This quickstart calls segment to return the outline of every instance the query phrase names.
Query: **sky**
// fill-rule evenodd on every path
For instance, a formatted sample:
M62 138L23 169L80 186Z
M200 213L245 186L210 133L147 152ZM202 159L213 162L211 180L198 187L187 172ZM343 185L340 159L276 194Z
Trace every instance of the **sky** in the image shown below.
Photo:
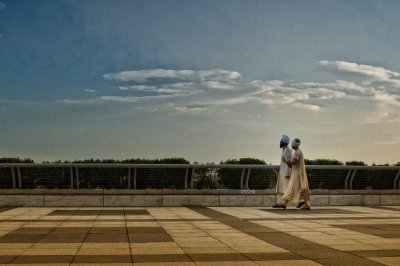
M392 0L339 1L311 0L218 0L121 0L117 1L97 0L0 0L0 157L32 158L35 162L94 158L107 159L184 157L191 162L209 163L248 157L261 159L268 163L278 164L280 160L279 142L282 134L301 139L304 156L309 159L321 158L372 163L395 163L400 161L400 28L400 1Z

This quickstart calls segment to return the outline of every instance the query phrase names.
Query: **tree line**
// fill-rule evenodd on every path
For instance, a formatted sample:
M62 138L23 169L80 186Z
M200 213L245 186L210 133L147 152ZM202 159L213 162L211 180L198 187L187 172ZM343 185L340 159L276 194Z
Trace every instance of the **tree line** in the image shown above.
M46 161L41 162L43 163L103 163L114 164L112 163L121 164L186 164L190 164L190 161L184 158L176 157L171 158L155 159L143 159L139 158L125 159L91 159L75 160L71 161L65 160L64 161L58 160L52 162ZM344 162L334 159L305 159L305 165L335 165L368 166L368 164L362 161L348 161ZM220 162L220 164L267 164L264 160L255 158L241 158L239 159L230 159ZM35 163L33 159L28 158L10 157L0 157L0 163ZM374 163L370 166L392 166L389 163L379 164ZM396 162L393 166L400 166L400 162ZM196 161L194 164L198 164Z

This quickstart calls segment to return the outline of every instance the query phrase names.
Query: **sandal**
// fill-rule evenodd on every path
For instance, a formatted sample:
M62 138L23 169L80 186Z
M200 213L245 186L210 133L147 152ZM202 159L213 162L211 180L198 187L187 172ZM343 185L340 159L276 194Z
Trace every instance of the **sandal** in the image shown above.
M273 208L281 208L286 209L286 205L278 204L276 204L271 207Z
M299 209L301 210L311 210L310 206L308 205L304 205L304 206Z

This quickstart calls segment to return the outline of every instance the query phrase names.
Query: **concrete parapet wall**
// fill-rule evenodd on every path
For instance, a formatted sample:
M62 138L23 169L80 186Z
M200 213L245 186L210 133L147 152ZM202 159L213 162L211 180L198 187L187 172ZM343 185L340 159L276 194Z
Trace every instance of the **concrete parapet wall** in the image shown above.
M20 206L43 207L108 207L141 206L145 207L158 206L186 206L191 205L214 206L249 206L262 207L274 205L275 199L274 190L0 190L0 206ZM400 190L312 190L310 198L312 206L333 206L370 205L400 205Z

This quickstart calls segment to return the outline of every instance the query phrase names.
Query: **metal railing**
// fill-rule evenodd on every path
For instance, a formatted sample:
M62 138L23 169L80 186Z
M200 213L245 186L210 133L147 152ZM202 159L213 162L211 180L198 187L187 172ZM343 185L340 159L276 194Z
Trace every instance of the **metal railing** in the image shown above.
M247 165L225 164L73 164L63 163L59 164L3 163L0 167L0 189L135 189L239 189L243 190L250 189L270 189L275 188L279 165ZM320 165L308 165L306 168L311 189L345 189L349 190L362 189L400 189L400 166L352 166Z

